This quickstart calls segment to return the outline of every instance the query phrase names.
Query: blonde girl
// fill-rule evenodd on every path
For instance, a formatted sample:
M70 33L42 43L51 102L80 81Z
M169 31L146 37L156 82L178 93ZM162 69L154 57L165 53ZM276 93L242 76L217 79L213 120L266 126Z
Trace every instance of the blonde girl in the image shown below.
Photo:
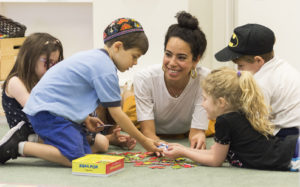
M203 93L203 98L202 105L207 112L209 120L216 120L215 129L215 144L208 150L197 150L188 148L178 144L171 144L168 150L164 151L165 155L171 158L182 157L187 157L204 165L211 166L221 166L226 158L232 166L260 169L277 170L297 170L297 164L299 141L297 136L289 136L284 139L272 136L273 128L268 119L269 115L268 108L264 102L264 98L260 90L250 72L244 71L237 71L226 68L222 68L213 71L206 77L202 83Z

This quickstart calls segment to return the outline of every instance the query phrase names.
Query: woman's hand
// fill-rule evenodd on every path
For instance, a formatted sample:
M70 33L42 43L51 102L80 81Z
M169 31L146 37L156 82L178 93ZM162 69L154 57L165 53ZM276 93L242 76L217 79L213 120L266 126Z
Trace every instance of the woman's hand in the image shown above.
M192 129L191 130L189 135L190 147L190 148L197 149L205 149L206 147L206 139L205 132L204 130Z

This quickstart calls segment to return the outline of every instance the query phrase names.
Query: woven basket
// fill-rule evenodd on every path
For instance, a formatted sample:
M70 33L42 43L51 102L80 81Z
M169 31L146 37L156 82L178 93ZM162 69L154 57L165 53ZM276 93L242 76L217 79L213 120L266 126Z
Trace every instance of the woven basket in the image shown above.
M26 26L23 25L10 19L5 17L1 15L0 16L0 34L7 35L6 37L9 38L24 37L26 29Z

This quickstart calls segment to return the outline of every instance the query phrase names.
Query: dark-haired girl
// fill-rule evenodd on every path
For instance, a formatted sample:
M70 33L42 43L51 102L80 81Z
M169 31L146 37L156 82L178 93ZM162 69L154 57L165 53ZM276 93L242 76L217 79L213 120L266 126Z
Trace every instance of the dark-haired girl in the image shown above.
M29 97L31 91L48 69L55 65L59 61L63 60L63 48L61 43L58 39L51 35L47 33L33 33L26 38L20 49L15 63L11 71L5 81L3 85L2 100L2 104L9 127L12 128L22 121L26 123L22 130L22 135L26 140L29 134L34 134L33 129L29 121L26 116L22 110L25 104ZM29 138L33 140L31 141L36 141L37 136L33 135Z

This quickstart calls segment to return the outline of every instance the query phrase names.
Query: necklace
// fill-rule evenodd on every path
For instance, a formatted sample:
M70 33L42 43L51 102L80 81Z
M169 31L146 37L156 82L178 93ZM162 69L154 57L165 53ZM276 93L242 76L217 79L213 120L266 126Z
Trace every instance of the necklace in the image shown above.
M171 96L176 97L174 98L178 98L181 94L183 90L184 89L179 89L177 90L170 87L169 86L168 90Z
M170 83L170 82L165 80L165 84L168 91L171 96L177 98L179 97L187 85L189 80L188 78L187 81L182 81Z

